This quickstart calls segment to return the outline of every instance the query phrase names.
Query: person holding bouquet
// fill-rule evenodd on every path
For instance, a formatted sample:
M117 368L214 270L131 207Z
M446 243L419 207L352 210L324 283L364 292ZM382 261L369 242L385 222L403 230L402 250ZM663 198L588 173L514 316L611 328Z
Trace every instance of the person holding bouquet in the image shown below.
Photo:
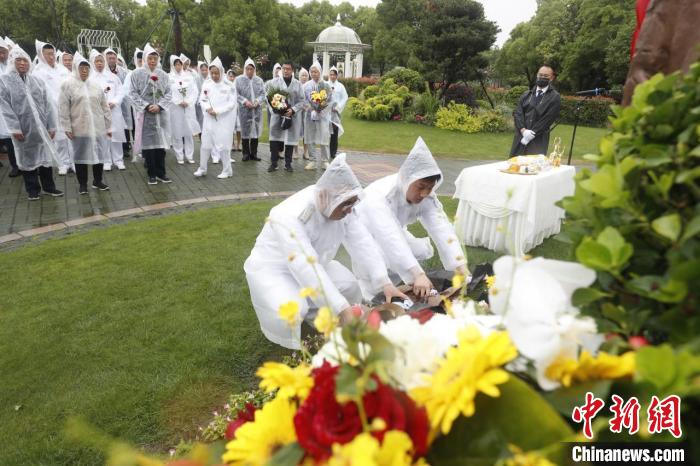
M172 147L177 159L178 164L183 165L186 158L189 163L194 164L194 135L200 134L200 126L197 121L195 107L198 95L195 80L191 73L184 70L182 56L170 55L170 73L169 73L172 98L171 106L169 110L171 127Z
M200 177L206 175L209 156L215 152L221 157L222 171L217 178L222 179L232 177L232 171L230 154L236 120L238 116L237 109L238 105L234 88L227 84L224 75L224 69L221 61L217 56L209 66L209 79L203 83L200 101L204 114L200 153L200 166L193 176Z
M165 159L165 151L170 146L168 109L171 102L171 90L168 76L162 69L160 65L160 55L150 44L146 44L143 53L145 57L145 66L134 71L131 77L129 96L138 112L136 125L137 145L142 148L142 154L145 159L148 173L148 184L153 185L160 181L165 184L173 181L166 176Z
M304 92L301 84L294 76L294 66L292 62L288 61L282 65L282 75L275 78L268 83L267 90L268 103L272 111L269 129L269 136L271 156L271 162L268 172L277 171L280 152L284 151L285 171L293 172L292 163L292 156L301 134L301 112L305 105Z
M266 101L265 87L262 79L256 75L256 67L254 62L249 56L244 65L244 73L237 77L235 81L235 87L238 97L238 115L241 127L244 161L252 160L259 161L263 160L257 157L258 139L262 133L263 125L262 114L263 116L263 106Z
M310 162L305 166L305 170L315 170L323 162L323 168L327 169L329 165L330 155L329 151L332 101L332 92L330 86L321 79L322 67L316 60L309 70L311 78L304 86L306 105L304 136L304 142L309 145L310 157Z

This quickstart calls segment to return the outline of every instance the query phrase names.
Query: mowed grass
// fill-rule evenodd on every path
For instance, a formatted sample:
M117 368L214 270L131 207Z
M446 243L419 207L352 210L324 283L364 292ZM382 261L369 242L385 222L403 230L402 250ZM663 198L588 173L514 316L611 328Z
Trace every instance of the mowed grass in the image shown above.
M100 452L66 440L63 431L67 417L78 416L111 435L151 451L164 452L183 438L191 438L229 394L256 386L255 370L264 360L281 358L287 351L268 342L261 333L250 300L242 266L274 201L257 201L244 204L210 208L155 218L134 220L129 223L53 239L0 254L0 267L5 277L0 306L0 465L96 465L104 462ZM570 250L557 240L549 240L533 254L566 258ZM469 247L470 265L493 260L498 254ZM454 215L457 202L444 199L447 214ZM270 293L276 286L271 276Z

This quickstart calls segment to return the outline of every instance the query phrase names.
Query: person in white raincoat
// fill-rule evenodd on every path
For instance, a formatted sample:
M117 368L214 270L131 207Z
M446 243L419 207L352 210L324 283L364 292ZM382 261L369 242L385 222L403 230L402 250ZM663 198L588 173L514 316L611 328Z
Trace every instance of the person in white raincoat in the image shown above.
M419 137L397 174L387 176L372 183L364 189L365 199L356 207L357 214L379 245L389 269L397 274L404 283L412 284L417 295L425 298L433 286L418 262L433 257L431 238L437 247L442 264L446 270L468 275L467 260L455 232L454 227L443 210L442 204L435 193L443 179L442 173L424 141ZM365 263L353 261L353 270L358 277L365 296L372 295L370 276ZM406 229L418 220L428 233L429 237L417 239Z
M329 163L330 155L329 149L330 137L331 115L333 104L333 95L329 85L321 77L322 69L320 64L316 60L310 68L311 80L304 84L305 99L307 104L305 117L304 130L304 143L309 145L310 157L311 161L305 166L305 170L314 170L323 164L323 168L327 168ZM326 106L321 109L314 108L312 105L312 93L321 91L325 90L327 94Z
M265 82L265 86L266 92L269 85L275 78L279 77L282 67L279 63L275 63L273 67L272 74L272 78ZM267 118L268 127L269 127L272 114L273 113L268 101L266 108Z
M106 65L106 57L95 49L91 50L89 60L93 68L90 79L103 89L112 115L111 119L112 125L110 130L111 134L111 138L107 139L101 139L100 142L106 145L104 164L104 171L111 171L113 164L120 170L125 170L125 165L123 159L123 143L126 142L125 132L126 124L124 120L121 105L124 95L124 90L118 75L110 72Z
M208 79L208 66L206 62L202 61L198 61L197 70L195 81L197 88L197 95L199 96L201 93L203 83ZM200 105L199 106L199 100L196 105L196 115L197 121L201 129L203 122L203 112Z
M32 75L44 82L55 116L58 112L58 98L61 84L71 74L63 65L56 62L56 48L51 44L35 40L36 56L38 63L35 69L32 70ZM58 174L62 176L66 174L72 168L71 161L71 146L63 130L58 127L54 141L59 159L58 168Z
M198 177L206 175L209 156L215 151L221 156L222 166L222 172L217 177L221 179L232 177L232 170L230 158L230 153L235 125L238 114L237 109L238 105L234 88L227 84L224 75L224 70L221 60L217 57L211 62L209 75L210 79L204 82L201 94L199 98L204 114L200 153L200 168L193 174Z
M144 65L133 72L130 81L130 91L129 95L137 112L136 123L136 143L140 147L146 162L148 177L148 184L152 185L158 182L169 183L173 181L166 176L165 151L170 145L168 107L169 109L172 95L168 76L159 65L160 55L150 44L146 44L143 51Z
M254 61L249 57L245 62L244 69L244 73L237 77L235 81L235 85L239 104L238 110L242 135L243 155L243 161L253 160L258 161L262 160L257 156L258 138L262 135L263 123L262 119L263 107L266 103L265 87L262 79L256 75L256 67Z
M109 148L108 142L111 137L112 119L112 111L109 107L107 95L101 85L89 78L95 71L91 69L91 63L77 52L73 64L72 76L66 79L61 86L59 101L59 117L60 123L72 145L73 160L78 181L80 194L87 194L88 165L92 166L93 179L92 188L104 191L110 188L103 182L103 163L108 156Z
M345 87L338 79L338 70L334 65L329 72L329 81L333 94L333 106L331 114L331 132L330 143L329 147L331 160L336 157L338 146L338 139L344 132L341 122L341 115L348 100L348 95Z
M124 132L124 141L122 144L122 159L127 156L130 150L130 129L133 128L133 119L131 110L131 106L124 82L129 71L120 64L120 55L111 48L107 48L103 53L107 62L107 67L105 72L114 74L118 76L121 83L123 97L120 106L125 125Z
M11 137L18 168L23 176L29 200L38 200L41 192L57 197L64 194L55 187L51 166L59 162L53 140L57 127L55 109L51 102L44 82L33 76L30 56L19 46L13 45L8 57L6 72L0 78L0 111Z
M303 87L308 82L310 78L308 70L302 67L298 74L300 83ZM300 117L301 127L300 133L300 137L303 141L304 134L305 122L305 118L306 110L304 109L301 113ZM302 156L304 160L309 160L309 149L308 145L304 140L303 145L303 152ZM294 159L298 159L298 148L296 148L295 151ZM302 143L300 140L300 146Z
M127 123L127 132L132 134L127 135L127 140L132 141L130 149L135 156L133 160L135 162L140 158L141 148L136 144L135 131L135 127L137 111L130 98L130 87L131 77L134 71L142 67L143 59L143 52L140 48L136 48L133 57L133 62L135 66L135 70L128 70L123 83L125 99L128 102L130 118L125 118L125 122ZM128 154L125 150L125 156Z
M179 164L184 164L185 158L189 163L194 164L194 135L199 134L201 130L196 118L195 106L198 96L195 81L191 73L184 71L180 56L170 55L170 83L172 96L171 105L169 110L171 127L172 147Z
M276 171L280 153L284 152L285 171L293 172L292 163L293 151L299 140L301 131L302 111L306 104L302 85L294 76L294 65L290 62L285 62L282 68L282 75L268 82L266 89L267 95L273 91L285 91L289 94L286 99L289 108L284 115L273 112L269 125L269 136L271 156L271 164L267 172ZM283 117L291 118L291 126L283 130L282 125L284 121ZM268 104L270 110L272 105Z
M340 154L316 183L294 194L272 209L250 255L244 265L252 302L263 333L270 341L288 348L296 349L300 348L300 320L304 319L311 308L329 307L331 311L345 320L349 317L351 304L362 302L362 296L356 279L350 271L334 259L342 243L352 258L365 261L372 274L372 281L376 291L383 290L388 302L393 297L405 297L390 282L380 251L367 230L352 209L362 194L362 187L346 162L344 154ZM299 319L292 326L279 316L280 305L295 301L300 310ZM318 291L308 299L299 297L301 288L311 288Z
M8 153L8 158L10 163L11 169L8 176L12 178L19 176L20 172L17 166L14 150L14 148L9 130L6 125L2 116L2 112L0 112L0 144L5 146ZM7 61L10 47L9 43L0 36L0 76L6 72L7 66ZM0 168L2 165L0 162Z

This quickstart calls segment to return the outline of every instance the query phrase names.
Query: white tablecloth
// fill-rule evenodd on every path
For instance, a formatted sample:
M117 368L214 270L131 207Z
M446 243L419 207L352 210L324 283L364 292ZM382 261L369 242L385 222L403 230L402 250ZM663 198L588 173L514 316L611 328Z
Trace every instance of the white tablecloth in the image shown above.
M483 247L496 251L507 251L516 256L520 256L542 243L545 238L559 233L561 220L564 216L564 210L556 206L556 202L569 195L573 195L575 188L574 176L575 168L571 166L562 166L534 175L520 175L503 173L499 169L508 167L506 161L465 168L455 182L456 188L454 198L460 199L455 222L455 228L458 236L465 245Z

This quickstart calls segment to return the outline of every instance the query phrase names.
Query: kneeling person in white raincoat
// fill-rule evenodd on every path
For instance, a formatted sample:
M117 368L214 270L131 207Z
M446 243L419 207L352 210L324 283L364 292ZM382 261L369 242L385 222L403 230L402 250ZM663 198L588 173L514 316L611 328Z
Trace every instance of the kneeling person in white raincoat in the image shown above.
M362 301L362 295L355 276L346 268L334 259L341 243L352 257L365 262L370 273L368 278L374 291L383 290L388 301L391 297L405 297L391 284L380 251L370 235L353 210L362 193L360 184L345 160L345 154L339 154L316 184L303 189L274 207L244 266L253 304L263 333L270 341L288 348L298 349L300 345L300 321L292 327L278 315L281 304L293 301L298 303L302 320L312 307L328 306L334 314L348 316L350 305ZM308 301L299 295L301 289L307 287L324 291Z
M222 164L222 172L216 178L224 179L232 176L232 170L230 154L234 131L238 114L238 106L235 88L227 84L224 77L224 70L221 60L217 57L211 62L209 74L210 78L203 83L199 100L204 114L200 153L200 166L194 175L198 177L206 175L209 156L217 153L221 158Z
M76 52L73 64L72 76L65 80L61 86L59 98L59 116L60 126L65 132L72 145L73 160L78 181L80 194L87 194L88 165L92 165L93 181L92 185L93 189L108 190L109 188L103 181L103 169L105 161L109 159L109 139L112 135L112 112L108 103L108 95L98 83L89 78L91 73L91 65L89 61Z
M389 269L397 274L406 284L413 284L414 294L426 298L433 286L418 262L432 257L434 252L430 239L436 244L443 267L467 276L467 261L452 224L444 212L442 205L435 193L443 178L442 173L424 141L419 137L397 174L379 179L365 188L365 200L357 206L357 214L379 245ZM353 270L358 277L365 296L372 295L370 271L366 270L366 264L353 261ZM407 226L420 221L430 237L417 239L407 230Z

